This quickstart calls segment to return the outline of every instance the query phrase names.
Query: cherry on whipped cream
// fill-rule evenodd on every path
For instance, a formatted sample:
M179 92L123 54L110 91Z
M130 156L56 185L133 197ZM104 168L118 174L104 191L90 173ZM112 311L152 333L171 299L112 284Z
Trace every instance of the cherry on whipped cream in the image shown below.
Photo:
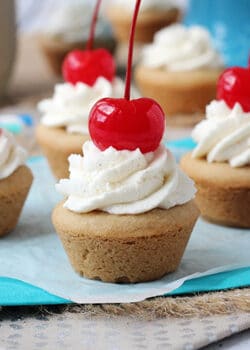
M115 70L116 70L114 58L109 51L103 48L93 49L94 36L98 14L101 2L101 0L97 0L91 23L89 38L86 46L86 50L74 50L68 53L65 58L62 65L62 69L64 80L74 85L78 82L82 82L92 87L96 81L98 77L103 77L111 82L115 75Z
M223 72L219 78L217 86L217 100L224 100L231 109L237 102L241 105L244 112L250 112L250 69L241 67L232 67L227 69Z
M74 85L78 82L82 82L92 87L96 81L98 77L103 77L112 82L115 74L115 64L114 60L112 56L106 49L101 48L94 50L75 50L70 52L66 57L63 63L63 76L66 81Z
M153 151L158 147L162 138L164 130L164 113L158 103L149 98L141 98L132 100L128 100L124 98L117 99L111 98L105 98L98 101L93 107L90 114L89 125L90 134L93 141L100 150L104 150L111 146L118 150L134 150L139 148L142 153L145 153Z
M157 149L161 141L164 132L165 122L165 115L160 105L152 99L148 98L141 98L130 100L131 75L134 37L136 22L141 0L137 0L133 17L129 42L129 47L127 69L124 98L104 98L98 101L91 109L89 120L89 127L90 135L94 143L101 151L111 146L118 150L134 150L139 148L142 153L150 152Z

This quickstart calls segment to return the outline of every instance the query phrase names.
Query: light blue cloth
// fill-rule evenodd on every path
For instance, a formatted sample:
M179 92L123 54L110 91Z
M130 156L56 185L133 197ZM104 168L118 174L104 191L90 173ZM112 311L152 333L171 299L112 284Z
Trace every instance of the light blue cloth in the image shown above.
M180 158L186 153L192 150L196 145L196 143L190 137L186 137L186 138L179 139L166 142L166 145L171 151L175 156L176 159L179 163Z
M160 280L152 282L126 285L111 284L88 280L80 277L72 270L65 253L50 221L51 210L60 198L55 192L54 187L55 182L48 169L46 161L42 158L36 158L29 162L35 177L31 192L26 203L17 228L9 235L0 239L0 294L0 305L54 304L72 301L82 303L132 302L159 295L191 293L199 291L208 291L250 285L250 231L223 227L199 220L195 228L179 268L176 272L168 275Z
M57 304L64 304L72 302L49 293L42 289L21 281L14 279L2 277L0 280L0 305L4 306L5 305L11 306L18 305L34 305ZM193 293L214 291L223 290L231 288L245 287L250 285L250 268L241 268L225 272L210 275L203 277L192 279L185 282L182 286L171 292L164 295L180 295Z

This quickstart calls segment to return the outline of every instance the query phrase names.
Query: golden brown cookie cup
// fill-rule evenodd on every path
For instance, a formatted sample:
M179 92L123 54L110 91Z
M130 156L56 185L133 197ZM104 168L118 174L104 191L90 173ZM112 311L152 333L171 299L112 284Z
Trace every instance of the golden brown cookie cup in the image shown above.
M46 59L51 70L55 75L60 76L62 73L62 69L61 69L63 61L66 55L72 50L77 49L84 50L86 47L86 41L78 42L67 43L61 39L52 37L53 36L45 35L39 35L38 39L41 49ZM116 46L114 38L95 38L94 44L94 48L105 48L113 54Z
M63 207L63 202L59 203L53 212L52 219L55 229L59 235L72 266L79 274L87 278L101 280L106 282L125 283L141 282L159 279L166 274L177 269L198 216L198 211L193 200L183 205L166 210L162 209L157 209L138 215L114 215L99 211L82 214L74 213Z
M47 159L50 167L55 177L59 179L62 178L69 178L69 169L68 157L72 154L82 154L82 147L83 143L89 139L88 135L68 133L64 128L49 127L39 124L36 129L36 137L38 142L41 147L43 153Z
M203 70L179 72L172 72L157 68L150 68L139 64L135 70L135 80L138 87L143 96L150 97L156 100L162 107L167 117L167 120L174 120L175 116L179 115L183 116L183 122L185 125L185 118L192 118L194 123L201 119L204 114L206 105L216 98L216 88L217 80L222 70Z
M167 26L173 23L177 22L180 15L179 10L175 8L167 9L168 10L163 9L157 10L153 9L146 11L140 12L138 16L136 29L135 34L135 42L144 43L152 42L154 34L162 28ZM112 6L107 9L107 15L110 20L112 26L114 31L114 34L118 41L128 43L130 31L131 23L131 13L122 7Z
M239 168L233 168L227 163L208 163L206 159L193 159L190 152L181 159L181 167L195 182L198 191L196 195L196 203L200 210L203 217L207 219L224 225L246 228L250 228L250 166Z
M30 170L27 166L23 165L16 169L13 174L6 178L0 180L0 237L7 234L14 229L17 223L22 209L30 188L33 180L33 176Z

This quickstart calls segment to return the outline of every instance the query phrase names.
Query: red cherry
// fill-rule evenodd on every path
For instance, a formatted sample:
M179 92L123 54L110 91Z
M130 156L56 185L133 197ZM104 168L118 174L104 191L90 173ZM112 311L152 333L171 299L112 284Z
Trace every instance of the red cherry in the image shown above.
M250 112L250 68L235 67L226 69L219 78L217 88L217 99L225 101L230 108L233 108L236 102L240 103L245 113L246 112Z
M62 66L63 76L66 81L75 84L78 82L82 82L87 84L92 87L99 76L101 76L112 82L115 74L115 63L113 58L111 54L105 49L100 48L95 50L75 50L70 52L65 58Z
M134 150L139 148L142 153L152 152L159 146L164 132L165 120L164 112L158 103L149 98L141 98L134 100L130 100L131 70L132 66L133 46L136 21L139 10L141 0L136 0L135 9L132 22L129 44L128 60L127 69L124 98L117 99L111 98L105 98L98 101L91 109L89 119L89 129L91 138L97 147L102 151L111 146L118 150Z
M93 107L90 113L89 122L89 129L91 137L96 146L102 151L111 146L118 150L134 150L138 147L142 153L153 151L159 146L164 132L165 122L164 112L158 103L149 98L141 98L133 100L127 100L122 98L118 99L110 98L105 98L98 101Z

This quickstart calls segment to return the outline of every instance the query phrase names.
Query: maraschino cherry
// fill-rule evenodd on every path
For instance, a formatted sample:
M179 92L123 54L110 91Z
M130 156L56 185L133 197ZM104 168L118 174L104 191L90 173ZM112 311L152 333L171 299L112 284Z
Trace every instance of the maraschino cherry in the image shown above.
M134 150L139 148L142 153L146 153L156 150L160 143L164 132L165 122L164 112L158 103L149 98L142 98L130 100L131 72L133 51L134 36L137 17L141 0L137 0L132 23L129 44L129 48L124 98L114 99L116 98L104 98L98 101L93 107L90 113L89 122L89 129L91 137L96 146L102 151L111 146L118 150Z
M101 48L93 50L93 46L94 36L98 14L101 2L101 0L97 0L94 12L91 23L89 38L86 46L86 50L74 50L70 52L65 58L62 65L62 69L64 80L72 84L76 84L78 82L82 82L90 86L93 86L98 77L102 76L103 77L110 81L112 81L115 75L115 63L114 59L108 50Z
M230 108L234 107L235 103L239 102L245 112L250 112L250 69L241 67L232 67L227 69L223 72L219 78L217 88L217 99L225 101Z

